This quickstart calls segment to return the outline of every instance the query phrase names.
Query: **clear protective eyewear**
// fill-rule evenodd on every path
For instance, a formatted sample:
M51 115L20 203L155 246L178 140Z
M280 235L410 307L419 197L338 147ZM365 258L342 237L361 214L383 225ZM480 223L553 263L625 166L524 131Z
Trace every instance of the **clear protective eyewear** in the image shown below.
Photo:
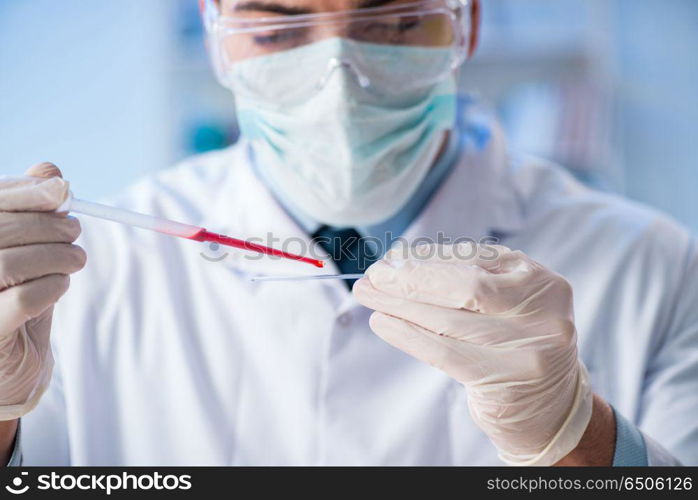
M244 92L255 83L249 80L245 86L240 84L244 79L229 77L254 58L284 55L284 62L292 61L295 67L308 71L308 77L316 80L319 88L336 68L350 68L362 87L370 87L371 79L366 75L376 75L383 68L385 75L377 75L383 81L391 79L399 86L426 85L448 77L475 49L473 0L446 0L396 1L377 7L287 15L275 14L264 9L265 1L233 0L224 4L225 10L221 9L220 0L201 0L201 7L213 64L221 82L235 92ZM425 65L424 81L416 82L401 80L400 74L393 69L395 65L383 64L390 57L399 56L400 50L406 48L420 49L429 64ZM310 60L300 48L329 39L340 39L358 47L372 47L371 57L362 57L362 50L352 50L350 54L338 54L325 60L319 68L316 59ZM264 73L264 78L284 78L289 64L278 64L278 75L272 68ZM375 57L376 53L383 54L383 59Z

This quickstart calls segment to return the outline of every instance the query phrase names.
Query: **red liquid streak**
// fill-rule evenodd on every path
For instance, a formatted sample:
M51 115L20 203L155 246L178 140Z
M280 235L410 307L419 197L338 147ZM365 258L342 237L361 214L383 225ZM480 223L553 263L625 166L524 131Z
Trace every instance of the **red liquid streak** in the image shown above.
M324 267L324 262L320 260L301 256L265 246L211 232L202 229L195 234L187 239L204 242L214 242L223 245L270 255L282 257L287 259L296 260L311 264L320 268Z

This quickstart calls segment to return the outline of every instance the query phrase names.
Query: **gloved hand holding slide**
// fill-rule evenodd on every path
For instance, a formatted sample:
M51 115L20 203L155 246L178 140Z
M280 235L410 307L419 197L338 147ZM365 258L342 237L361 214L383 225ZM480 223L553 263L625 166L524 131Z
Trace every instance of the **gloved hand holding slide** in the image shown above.
M442 370L467 389L471 417L497 447L502 460L513 465L553 465L577 446L590 420L592 409L592 393L586 369L578 357L571 288L565 278L548 270L522 253L502 246L488 246L486 255L479 246L470 251L443 245L441 252L425 252L432 257L406 256L394 250L369 268L365 277L354 284L353 293L359 302L375 311L370 318L370 326L379 337L407 353ZM496 248L498 255L492 259L491 249ZM432 245L423 245L422 250L430 250Z

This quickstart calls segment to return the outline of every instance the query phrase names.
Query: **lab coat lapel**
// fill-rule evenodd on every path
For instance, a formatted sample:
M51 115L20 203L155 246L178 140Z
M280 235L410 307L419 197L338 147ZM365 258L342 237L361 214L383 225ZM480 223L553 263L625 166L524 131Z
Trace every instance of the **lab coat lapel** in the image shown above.
M455 167L422 212L408 228L403 236L406 241L413 242L419 238L427 238L433 241L448 243L460 238L471 238L477 241L484 237L501 234L513 234L520 229L523 219L522 206L514 185L502 129L495 122L491 126L491 137L487 146L481 150L470 150L463 153Z
M323 249L311 242L311 238L293 219L277 201L269 190L254 173L249 157L246 145L243 143L231 148L231 154L224 160L229 163L230 173L219 189L216 198L212 204L215 208L206 222L207 229L217 232L224 232L233 236L303 255L309 255L325 261L325 267L321 269L300 262L260 255L239 250L231 250L224 263L230 268L249 277L256 275L287 275L334 274L340 272ZM346 289L337 281L338 287L346 293ZM332 286L333 281L328 279L328 284Z

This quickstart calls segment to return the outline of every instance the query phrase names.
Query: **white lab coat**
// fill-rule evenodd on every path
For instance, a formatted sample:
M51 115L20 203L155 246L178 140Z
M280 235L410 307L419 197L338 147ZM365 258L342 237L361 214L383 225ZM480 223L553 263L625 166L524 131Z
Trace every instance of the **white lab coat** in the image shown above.
M314 273L318 270L297 262L242 258L245 252L211 249L206 245L84 217L81 243L88 252L88 266L74 277L69 291L57 306L52 333L56 363L52 385L36 410L23 419L23 445L26 464L126 465L247 464L499 464L495 449L470 419L464 389L440 371L415 360L380 340L368 327L369 310L359 306L341 282L252 283L250 274ZM594 389L676 458L688 464L698 464L698 264L694 243L689 233L664 216L639 205L585 188L557 167L540 162L509 160L498 134L484 151L466 154L406 234L407 239L438 236L479 238L494 230L505 235L504 244L520 250L568 278L573 285L580 354L590 371ZM203 155L142 181L112 203L239 236L295 238L294 251L309 240L253 174L243 143L223 151ZM650 440L650 463L671 463L671 456ZM223 256L219 263L204 259Z

